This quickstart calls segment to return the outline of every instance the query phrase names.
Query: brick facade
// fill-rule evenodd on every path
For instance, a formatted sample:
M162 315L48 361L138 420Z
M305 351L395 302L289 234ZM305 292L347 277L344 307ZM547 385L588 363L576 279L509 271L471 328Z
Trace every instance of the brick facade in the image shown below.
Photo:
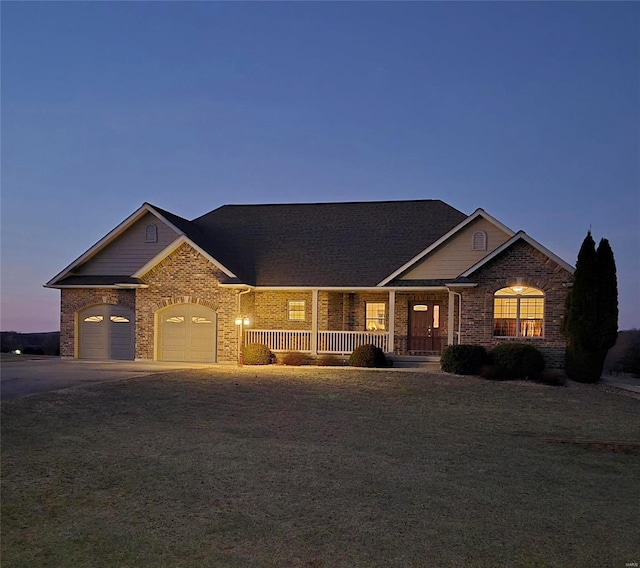
M293 291L256 291L242 296L242 303L243 315L248 315L252 321L251 326L256 329L274 329L307 330L311 329L312 315L312 291ZM305 301L305 320L288 320L288 300L297 301Z
M213 309L217 315L217 357L220 362L236 360L237 354L237 330L235 322L238 291L219 287L222 272L213 265L192 247L185 243L141 277L150 287L136 290L136 359L153 359L155 346L155 314L161 309L173 304L184 302L205 305Z
M186 243L182 245L141 277L149 288L127 289L63 289L61 297L61 356L77 356L76 320L78 311L96 304L117 304L135 311L135 358L152 360L156 355L156 314L166 307L179 303L191 303L207 306L217 313L217 359L221 362L237 359L238 329L234 321L238 314L238 290L220 287L222 272ZM520 241L478 270L471 278L479 286L462 290L461 342L477 344L490 348L501 342L512 339L493 338L493 294L501 288L517 283L543 290L545 297L544 320L544 337L517 339L530 342L541 350L552 367L563 367L565 340L560 331L568 282L572 280L571 274L527 243ZM255 290L240 296L241 314L250 318L252 329L312 330L313 293L307 290L273 291ZM365 306L368 301L384 303L389 318L389 291L343 292L320 290L318 294L318 329L334 331L364 331L366 326ZM449 299L447 291L408 292L396 290L394 328L394 354L407 354L410 305L415 302L436 302L440 307L439 329L440 349L447 344ZM288 300L305 300L305 321L288 320ZM454 329L457 329L457 303L456 299Z
M136 298L134 290L105 289L61 289L60 348L60 357L77 357L77 341L76 332L78 323L77 316L79 311L92 306L102 304L110 304L123 306L135 312L136 308Z
M489 349L502 342L509 341L528 342L542 351L549 367L560 368L564 367L564 354L566 341L561 331L565 300L568 289L567 285L572 281L572 275L555 262L524 241L520 241L482 267L472 276L472 280L478 284L477 288L463 289L462 294L462 343L483 345ZM520 283L544 291L544 337L508 339L493 337L493 305L494 295L497 290Z
M442 292L428 293L422 292L396 292L396 300L394 324L395 329L394 348L394 353L402 355L407 354L408 350L409 316L409 309L411 304L422 302L434 302L440 306L439 328L434 333L439 334L439 347L436 351L440 350L447 345L448 325L448 292Z

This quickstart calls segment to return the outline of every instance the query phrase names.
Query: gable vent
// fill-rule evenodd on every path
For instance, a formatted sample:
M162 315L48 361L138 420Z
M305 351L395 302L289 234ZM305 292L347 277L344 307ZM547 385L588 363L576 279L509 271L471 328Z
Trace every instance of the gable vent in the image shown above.
M486 232L482 231L477 231L473 234L472 245L472 250L477 251L483 251L487 249L487 237Z
M154 223L146 226L145 233L145 243L158 243L158 234L157 227Z

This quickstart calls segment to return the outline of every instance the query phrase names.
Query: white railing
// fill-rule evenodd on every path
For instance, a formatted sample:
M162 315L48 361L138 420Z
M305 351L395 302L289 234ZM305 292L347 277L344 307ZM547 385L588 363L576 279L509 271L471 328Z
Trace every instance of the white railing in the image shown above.
M346 331L318 331L318 353L329 354L327 353L344 354L348 354L355 350L358 346L365 344L372 344L382 349L383 352L389 352L389 334L384 332L368 332Z
M283 330L246 330L245 343L259 343L267 345L273 351L302 351L311 352L311 331Z
M385 352L389 352L389 334L385 332L335 331L319 331L317 335L317 352L323 354L349 354L360 345L370 343L380 348ZM273 352L291 351L298 351L311 352L311 345L312 331L284 330L253 330L246 330L245 343L260 343L268 345Z

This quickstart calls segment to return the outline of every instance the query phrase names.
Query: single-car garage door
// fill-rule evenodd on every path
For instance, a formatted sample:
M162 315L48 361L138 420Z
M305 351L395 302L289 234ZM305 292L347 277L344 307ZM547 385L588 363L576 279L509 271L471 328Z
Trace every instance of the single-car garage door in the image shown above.
M205 306L194 304L176 304L161 311L158 315L158 360L170 361L215 362L216 358L216 314L214 310Z
M122 306L103 304L84 309L79 314L79 358L86 359L107 359L134 360L134 316L133 311Z

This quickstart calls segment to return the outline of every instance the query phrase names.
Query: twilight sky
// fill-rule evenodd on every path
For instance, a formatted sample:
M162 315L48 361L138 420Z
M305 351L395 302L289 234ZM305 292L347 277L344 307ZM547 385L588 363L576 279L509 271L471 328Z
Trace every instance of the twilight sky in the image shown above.
M632 2L412 3L1 2L2 113L1 134L2 182L2 299L0 329L26 332L59 330L59 292L41 286L146 201L190 219L226 203L264 203L440 198L469 215L479 206L514 230L522 229L572 265L589 227L596 241L609 238L618 264L621 330L640 325L640 4Z

